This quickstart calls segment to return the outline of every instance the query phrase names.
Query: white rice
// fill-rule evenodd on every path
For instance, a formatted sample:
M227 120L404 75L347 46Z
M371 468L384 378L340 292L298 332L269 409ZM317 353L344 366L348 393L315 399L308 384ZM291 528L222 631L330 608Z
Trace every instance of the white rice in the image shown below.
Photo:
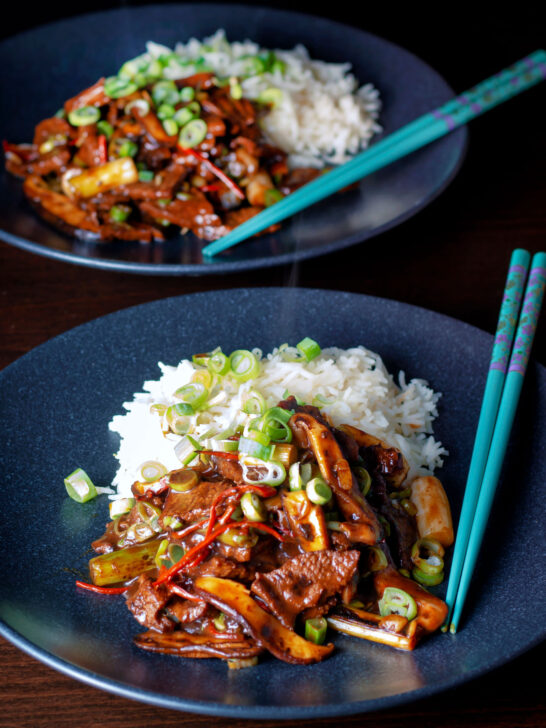
M290 165L320 167L342 163L367 146L372 135L381 130L377 120L381 106L378 91L369 83L358 87L358 81L350 71L351 63L334 64L310 59L307 49L300 44L291 50L274 49L275 57L285 64L284 70L277 69L244 78L248 56L267 53L268 49L263 48L251 41L229 43L223 30L218 30L215 34L201 41L194 38L176 45L175 52L186 65L169 64L164 70L165 77L176 80L186 77L203 69L196 61L203 59L204 65L222 79L237 78L241 85L243 96L255 101L267 89L274 88L282 90L280 102L262 120L262 130L268 140L288 153ZM168 47L148 41L146 58L153 59L172 53Z
M275 406L288 392L311 404L318 394L330 402L321 407L335 425L350 424L378 437L401 450L410 465L409 478L430 473L442 465L447 451L433 436L433 421L438 416L437 405L440 394L434 392L424 380L416 379L406 382L404 371L399 373L397 385L386 369L379 355L360 346L346 350L335 348L324 349L320 355L310 362L288 362L283 360L283 352L278 349L264 357L258 348L253 351L260 359L260 372L256 378L240 385L228 376L223 379L223 388L215 403L191 419L195 438L203 437L211 432L233 431L236 426L246 423L251 417L241 412L241 397L250 390L260 391L269 406ZM176 366L159 365L162 375L158 380L144 382L142 393L135 394L133 400L122 404L127 413L114 417L108 427L122 437L118 454L119 468L113 482L119 497L131 496L131 484L137 479L140 465L146 460L158 460L169 470L182 467L173 449L182 437L163 434L160 416L150 413L150 405L154 403L169 405L176 402L172 392L190 381L197 368L191 361L183 360Z

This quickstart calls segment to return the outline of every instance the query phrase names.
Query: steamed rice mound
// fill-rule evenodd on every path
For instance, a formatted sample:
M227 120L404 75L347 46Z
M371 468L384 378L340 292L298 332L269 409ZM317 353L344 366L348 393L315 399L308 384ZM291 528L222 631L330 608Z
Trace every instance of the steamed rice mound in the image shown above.
M310 404L317 404L335 425L348 424L359 428L385 441L402 452L410 465L409 477L431 473L442 464L447 451L433 436L433 421L438 415L437 404L441 395L433 391L423 379L413 379L406 383L405 372L399 372L397 384L385 367L379 355L360 346L345 350L333 347L322 350L321 354L310 362L284 362L282 350L276 349L265 357L258 348L252 351L260 360L260 374L242 385L228 376L223 379L221 392L213 395L206 410L195 414L193 433L197 438L206 436L211 430L224 431L245 424L250 416L241 411L243 396L251 390L258 390L265 399L268 407L274 406L289 393ZM135 394L133 400L122 404L127 413L114 417L108 427L122 437L118 454L119 468L113 483L117 490L117 496L131 496L131 484L137 479L139 467L145 460L158 460L170 470L182 467L173 450L181 436L163 434L159 417L150 412L150 405L156 403L171 405L178 401L173 396L174 391L188 382L198 368L190 360L182 360L177 366L159 365L162 375L159 379L144 382L142 393Z

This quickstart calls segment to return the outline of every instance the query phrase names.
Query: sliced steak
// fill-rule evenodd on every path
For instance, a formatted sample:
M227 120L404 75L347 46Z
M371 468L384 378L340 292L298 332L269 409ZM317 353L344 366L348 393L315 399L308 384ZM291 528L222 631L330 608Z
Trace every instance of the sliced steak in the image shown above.
M322 604L341 591L351 582L356 572L360 552L354 550L339 552L326 550L305 553L287 562L279 568L266 574L258 574L250 589L261 599L285 627L292 628L298 614L304 610Z
M141 575L138 580L135 586L129 591L127 599L127 606L139 623L148 628L160 632L172 631L174 628L174 623L162 612L170 598L170 596L166 588L162 586L155 588L152 579L145 575Z
M167 496L160 520L161 525L163 526L165 517L177 517L183 522L189 523L207 518L214 499L223 491L231 485L225 481L212 482L200 481L197 486L190 490L185 492L178 492L170 490Z

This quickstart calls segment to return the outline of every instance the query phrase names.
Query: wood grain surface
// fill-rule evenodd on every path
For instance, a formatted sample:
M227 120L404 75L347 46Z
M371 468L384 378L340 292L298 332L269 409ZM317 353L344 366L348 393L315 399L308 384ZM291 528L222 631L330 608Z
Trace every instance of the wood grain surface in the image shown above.
M515 246L534 252L546 248L544 88L538 87L471 124L469 149L463 168L451 186L430 206L402 226L364 244L295 265L247 273L190 278L143 277L84 268L33 255L0 242L0 367L4 367L31 349L81 323L125 307L173 295L224 288L276 285L314 287L359 292L396 299L435 310L494 332L509 256ZM454 7L441 15L411 6L395 14L386 4L370 10L345 4L341 9L323 7L322 14L366 29L406 46L436 68L456 90L462 90L539 47L543 39L537 9L504 16L471 5ZM250 721L218 719L161 709L119 698L65 677L0 639L0 727L5 728L97 728L193 726L248 726ZM392 710L335 720L299 721L298 726L360 726L452 728L468 723L479 728L536 728L546 725L544 691L544 648L539 646L499 669L458 689ZM4 36L57 17L115 5L108 2L84 2L75 7L38 8L30 20L24 7L15 8L11 21L1 29ZM546 365L546 328L543 315L535 344L534 357ZM317 13L321 12L313 3L293 1L274 5ZM271 719L260 724L268 728L284 725ZM511 628L505 624L499 604L499 630Z

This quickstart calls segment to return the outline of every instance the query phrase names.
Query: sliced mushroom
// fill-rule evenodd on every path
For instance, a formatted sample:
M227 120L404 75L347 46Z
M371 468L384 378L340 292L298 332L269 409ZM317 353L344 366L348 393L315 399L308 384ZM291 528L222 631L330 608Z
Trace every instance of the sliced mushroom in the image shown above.
M274 656L288 663L301 664L312 664L320 661L330 654L334 648L333 644L317 645L306 640L281 624L279 620L264 611L251 596L249 590L241 584L230 580L207 576L201 576L196 579L194 583L196 593L201 597L244 625L256 642L268 649Z

